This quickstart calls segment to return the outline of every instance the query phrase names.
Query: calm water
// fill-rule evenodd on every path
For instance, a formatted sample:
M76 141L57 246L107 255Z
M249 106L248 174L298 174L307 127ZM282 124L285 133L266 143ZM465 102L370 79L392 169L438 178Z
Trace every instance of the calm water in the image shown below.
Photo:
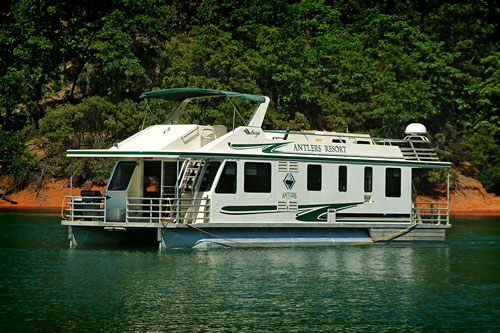
M454 227L445 243L389 244L353 247L260 249L177 250L159 252L155 249L89 248L68 249L67 229L59 225L59 217L42 212L0 212L0 332L24 331L233 331L391 331L395 330L416 331L442 330L497 331L500 326L500 218L452 219Z

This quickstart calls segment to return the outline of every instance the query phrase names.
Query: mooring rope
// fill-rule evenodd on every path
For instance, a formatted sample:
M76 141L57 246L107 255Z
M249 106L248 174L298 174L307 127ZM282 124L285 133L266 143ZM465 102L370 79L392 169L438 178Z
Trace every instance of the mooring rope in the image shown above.
M388 236L383 237L379 239L366 242L351 244L347 244L348 246L352 246L363 245L372 244L381 241L390 239L389 240L396 238L399 234L412 229L418 225L423 223L418 222L406 228Z
M190 228L214 237L228 241L234 243L246 246L254 247L273 248L277 248L290 247L288 246L272 245L268 245L248 243L241 242L220 236L214 234L192 225L187 223L182 223ZM418 225L423 223L416 223L408 227L390 235L383 237L379 239L366 242L351 244L345 244L348 246L354 246L372 244L382 241L386 240L390 240L396 238L400 234L404 232L412 229ZM169 223L176 224L173 222L166 222Z

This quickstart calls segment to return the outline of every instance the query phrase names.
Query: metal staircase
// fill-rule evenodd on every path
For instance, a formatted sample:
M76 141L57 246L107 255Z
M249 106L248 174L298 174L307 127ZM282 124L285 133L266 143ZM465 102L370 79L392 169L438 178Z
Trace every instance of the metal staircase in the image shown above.
M181 221L185 223L196 220L196 214L199 204L200 203L196 200L202 177L207 165L206 160L202 159L188 159L183 162L177 181L177 194L176 196L177 200L176 218L177 222Z

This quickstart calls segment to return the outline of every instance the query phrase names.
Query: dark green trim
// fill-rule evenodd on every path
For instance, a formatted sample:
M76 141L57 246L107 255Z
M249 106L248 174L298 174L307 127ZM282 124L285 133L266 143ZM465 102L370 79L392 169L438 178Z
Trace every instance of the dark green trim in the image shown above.
M309 155L305 156L301 155L285 156L278 154L288 154L281 152L276 152L272 155L260 154L245 154L223 153L201 152L163 152L156 151L152 152L142 151L109 151L105 150L101 151L83 150L67 150L67 157L76 157L93 156L98 157L102 156L107 157L133 157L138 158L138 156L159 157L177 156L180 158L209 158L232 159L249 159L272 160L316 161L317 162L354 164L387 165L393 165L413 167L432 168L450 168L452 163L446 162L435 162L436 164L425 162L417 162L400 159L396 161L392 160L373 160L376 159L383 159L383 157L365 157L362 159L351 159L357 157L348 155L344 157L332 156L319 156Z
M230 212L246 212L250 211L254 212L259 211L263 211L276 210L278 206L274 205L265 205L263 206L226 206L221 208L224 210Z
M311 222L326 221L326 218L320 218L320 216L326 213L328 209L333 209L340 210L353 207L363 203L361 202L355 202L351 203L320 204L299 205L295 220L305 222ZM263 205L255 206L226 206L222 207L220 213L227 215L252 215L259 214L282 213L289 213L292 211L277 211L277 205Z
M396 224L401 223L411 223L411 220L349 220L337 219L336 222L339 223L392 223Z

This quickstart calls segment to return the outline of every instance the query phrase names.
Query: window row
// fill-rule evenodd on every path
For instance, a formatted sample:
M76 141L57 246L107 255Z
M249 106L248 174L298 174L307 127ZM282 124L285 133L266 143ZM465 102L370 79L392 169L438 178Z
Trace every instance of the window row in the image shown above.
M251 193L271 193L271 164L262 162L246 162L244 165L244 192ZM225 166L215 190L216 193L236 193L236 184L237 166L236 162L227 162ZM386 168L385 187L385 193L386 197L401 197L401 168ZM310 164L307 167L307 191L322 191L322 165ZM338 166L338 192L347 192L347 166ZM364 167L364 191L368 193L373 191L373 167ZM210 165L208 167L209 177L205 176L208 182L206 187L202 182L201 191L208 190L212 183L219 165L214 170L212 176Z
M385 193L386 197L401 197L401 168L386 168L385 187ZM322 186L321 181L322 176L321 173L321 165L308 165L307 172L307 190L312 191L321 191ZM347 192L347 166L338 166L338 192ZM364 167L364 192L369 193L373 190L373 167Z

